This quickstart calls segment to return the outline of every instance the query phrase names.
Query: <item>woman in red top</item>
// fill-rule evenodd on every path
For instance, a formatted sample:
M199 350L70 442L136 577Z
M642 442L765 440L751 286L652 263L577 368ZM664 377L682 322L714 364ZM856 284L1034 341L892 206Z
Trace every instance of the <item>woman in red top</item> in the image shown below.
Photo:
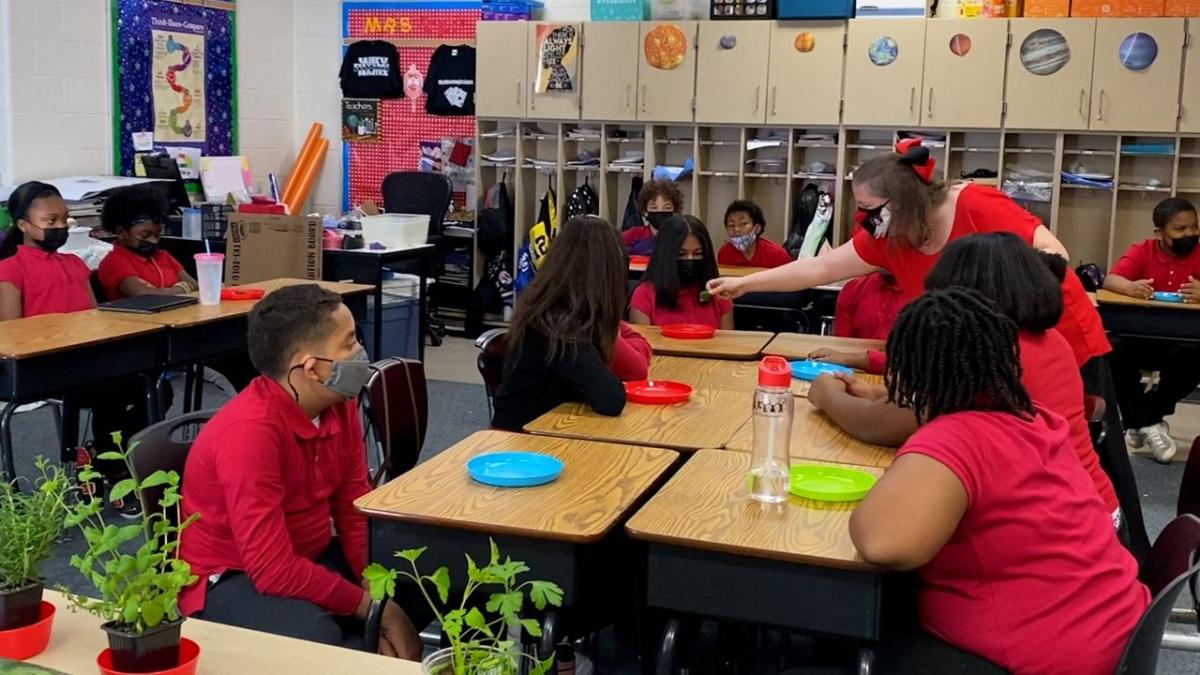
M748 200L736 200L727 207L724 218L727 240L717 253L718 264L725 266L742 266L768 268L773 268L790 263L794 259L783 247L763 237L765 226L765 218L761 209L756 203Z
M974 291L957 288L930 292L909 304L899 317L888 343L887 387L890 399L916 412L920 427L850 518L850 537L865 561L895 570L915 570L920 580L918 606L920 633L884 635L876 655L883 672L910 672L905 666L938 664L950 673L952 663L971 662L976 673L981 658L1015 674L1112 673L1132 632L1149 603L1149 592L1137 581L1137 564L1116 538L1110 518L1074 451L1066 420L1033 402L1020 381L1016 326L988 300Z
M26 183L14 190L7 202L12 224L0 246L0 321L51 313L64 313L94 308L96 304L90 286L90 272L80 257L57 252L65 244L69 231L67 206L58 190L52 185L35 181Z
M660 326L674 324L701 324L723 329L733 329L732 302L724 298L711 296L704 291L706 283L717 276L717 266L710 237L704 224L694 216L677 216L665 222L658 233L654 253L641 283L635 288L630 303L630 322L636 324Z
M170 254L158 248L162 227L167 217L167 203L158 190L148 186L131 186L114 191L105 202L101 217L101 224L105 230L117 236L113 251L100 263L98 276L105 295L111 300L147 294L173 295L195 291L198 287L195 281Z

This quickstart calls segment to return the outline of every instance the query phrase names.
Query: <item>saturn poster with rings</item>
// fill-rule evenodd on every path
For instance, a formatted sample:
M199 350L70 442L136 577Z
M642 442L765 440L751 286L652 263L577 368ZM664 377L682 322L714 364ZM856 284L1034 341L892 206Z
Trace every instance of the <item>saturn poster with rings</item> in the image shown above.
M152 42L152 85L154 112L154 136L157 141L168 143L204 143L206 139L206 122L205 69L206 65L205 38L206 27L202 19L155 12L149 16Z

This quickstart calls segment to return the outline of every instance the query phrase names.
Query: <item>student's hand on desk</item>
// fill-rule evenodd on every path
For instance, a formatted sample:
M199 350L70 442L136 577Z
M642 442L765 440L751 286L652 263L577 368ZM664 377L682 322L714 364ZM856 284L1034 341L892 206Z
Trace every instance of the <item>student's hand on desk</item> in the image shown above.
M744 295L746 291L743 288L744 282L743 278L733 277L721 277L709 281L706 286L706 290L713 296L723 297L729 299L735 299Z
M379 653L385 656L401 658L412 661L420 661L423 648L418 632L403 610L395 602L387 601L384 606L381 622L379 642Z
M1128 290L1127 294L1138 299L1149 300L1152 298L1154 292L1153 283L1153 279L1140 279L1142 280L1131 281Z
M865 370L867 366L867 356L866 352L842 352L826 348L820 348L809 353L809 359L842 365L860 370Z
M1186 303L1200 303L1200 282L1189 275L1189 280L1180 287L1179 291Z
M810 403L819 410L824 410L832 398L847 393L848 384L846 380L829 373L825 373L816 378L810 386L808 397Z

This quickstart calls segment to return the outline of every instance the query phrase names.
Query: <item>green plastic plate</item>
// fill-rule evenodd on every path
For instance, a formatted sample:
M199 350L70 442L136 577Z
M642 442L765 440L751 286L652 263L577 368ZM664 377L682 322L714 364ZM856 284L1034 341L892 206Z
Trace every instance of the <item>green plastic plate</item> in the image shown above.
M848 468L825 465L796 464L790 467L790 494L807 499L829 502L849 502L863 499L876 482L876 476L863 471Z

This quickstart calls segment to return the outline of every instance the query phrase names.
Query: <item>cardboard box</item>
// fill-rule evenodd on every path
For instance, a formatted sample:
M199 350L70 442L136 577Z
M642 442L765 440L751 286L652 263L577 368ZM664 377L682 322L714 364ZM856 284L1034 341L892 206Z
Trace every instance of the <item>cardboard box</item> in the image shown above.
M245 284L275 278L295 278L316 281L322 279L322 219L288 216L238 213L229 215L224 280L227 285Z
M1023 12L1022 16L1034 18L1063 18L1071 16L1071 0L1025 0Z
M1171 17L1200 17L1200 0L1166 0L1165 5L1164 16Z
M1144 18L1163 17L1165 9L1165 0L1072 0L1070 16L1075 17L1095 18L1116 17L1133 17Z

